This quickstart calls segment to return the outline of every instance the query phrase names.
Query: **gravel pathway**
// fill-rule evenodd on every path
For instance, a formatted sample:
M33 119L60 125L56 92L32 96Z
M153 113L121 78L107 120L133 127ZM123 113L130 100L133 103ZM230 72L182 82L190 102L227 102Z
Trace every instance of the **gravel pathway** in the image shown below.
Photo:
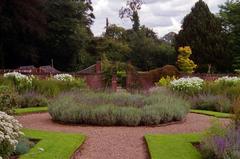
M42 113L38 114L31 114L17 117L21 124L26 128L41 130L66 132L81 133L87 135L87 139L84 144L81 148L80 151L76 153L73 159L148 159L148 154L146 146L144 139L144 134L174 133L186 133L199 132L204 130L210 127L212 122L213 118L208 116L196 114L188 114L185 122L162 126L156 127L103 127L85 126L67 125L63 125L58 123L54 123L48 113ZM227 123L230 121L227 119L220 119L223 123Z

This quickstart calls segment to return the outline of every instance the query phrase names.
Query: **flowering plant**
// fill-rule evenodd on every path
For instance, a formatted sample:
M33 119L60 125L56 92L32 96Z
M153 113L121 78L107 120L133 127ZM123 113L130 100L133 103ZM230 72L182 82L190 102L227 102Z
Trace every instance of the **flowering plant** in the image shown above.
M171 81L170 84L171 88L175 91L183 92L188 93L194 93L200 91L202 89L204 82L204 80L198 77L186 77L184 78L179 78L181 79Z
M52 77L56 80L62 81L69 82L70 82L74 80L74 77L72 75L68 74L58 74Z
M35 77L33 75L29 76L21 74L22 73L14 72L9 72L11 73L6 73L4 74L4 78L7 78L13 80L14 84L15 84L18 91L29 89L32 85L32 82Z
M0 157L5 158L9 157L11 154L15 149L18 142L18 138L23 134L20 130L22 127L17 120L14 119L14 117L8 115L4 112L1 112L0 110L0 152L1 156Z
M17 72L11 72L9 73L5 73L4 76L6 78L13 78L17 81L21 82L22 81L26 81L31 84L33 79L34 78L35 78L33 75L29 76L27 76Z
M169 76L165 77L162 77L156 84L156 86L160 86L158 87L165 86L169 86L171 81L176 80L176 77L174 76L171 77Z
M219 78L214 82L220 83L218 82L230 83L234 84L235 83L240 82L240 77L235 77L237 76L233 77L225 76L220 78Z
M202 152L203 158L208 158L227 159L239 159L240 157L240 127L230 126L232 127L227 128L227 129L222 126L219 126L219 125L212 128L211 128L207 135L203 140L200 145L200 151Z

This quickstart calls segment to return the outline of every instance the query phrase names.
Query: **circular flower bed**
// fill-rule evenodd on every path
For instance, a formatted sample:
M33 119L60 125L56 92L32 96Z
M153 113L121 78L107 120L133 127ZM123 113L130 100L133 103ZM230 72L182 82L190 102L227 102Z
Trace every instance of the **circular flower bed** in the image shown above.
M190 107L188 102L181 98L174 95L169 92L154 91L147 95L136 94L122 93L96 93L86 91L88 92L71 92L63 94L58 97L50 104L49 108L49 112L53 120L68 123L80 124L101 125L109 126L116 125L128 126L149 125L156 125L172 121L176 121L181 120L185 117L188 112Z

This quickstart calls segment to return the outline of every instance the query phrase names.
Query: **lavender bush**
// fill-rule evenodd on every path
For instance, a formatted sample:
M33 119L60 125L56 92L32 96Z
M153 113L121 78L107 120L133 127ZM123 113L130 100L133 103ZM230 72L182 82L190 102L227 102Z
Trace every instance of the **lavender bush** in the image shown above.
M195 109L208 110L221 112L225 112L227 113L232 111L232 109L231 100L225 96L221 95L204 94L200 94L193 97L190 97L189 99L191 102L192 108Z
M168 93L163 92L159 90L155 90L145 95L141 94L119 93L93 92L87 91L73 92L65 93L59 96L52 101L49 106L49 112L53 120L59 121L67 123L81 124L102 125L108 126L113 125L134 126L143 125L157 125L161 123L165 123L170 121L174 121L181 120L186 116L189 111L190 106L187 101L173 94L169 95Z
M200 148L202 155L204 159L240 159L240 127L232 126L228 128L219 127L217 131L216 127L215 129L211 129L207 136L201 143Z

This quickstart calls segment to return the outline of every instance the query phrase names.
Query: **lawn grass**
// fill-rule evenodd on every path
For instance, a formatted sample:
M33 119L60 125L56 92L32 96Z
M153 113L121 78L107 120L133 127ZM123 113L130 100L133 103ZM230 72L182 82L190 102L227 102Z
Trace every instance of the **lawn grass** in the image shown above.
M30 151L30 152L24 155L20 156L20 159L70 159L73 154L83 143L85 139L85 136L81 134L70 134L66 133L52 132L41 131L25 129L23 131L26 137L32 138L35 139L40 139L40 140ZM40 151L41 147L45 151Z
M175 134L177 135L171 134L165 135L161 134L163 135L145 135L145 139L146 139L151 159L201 159L201 155L198 151L192 144L193 143L198 142L201 140L202 134Z
M204 110L197 110L193 109L192 108L191 113L203 114L204 115L213 116L217 118L231 118L232 116L232 114L226 113L217 112Z
M16 115L21 115L25 114L34 113L47 112L48 111L48 107L33 107L29 108L20 108L14 109Z

